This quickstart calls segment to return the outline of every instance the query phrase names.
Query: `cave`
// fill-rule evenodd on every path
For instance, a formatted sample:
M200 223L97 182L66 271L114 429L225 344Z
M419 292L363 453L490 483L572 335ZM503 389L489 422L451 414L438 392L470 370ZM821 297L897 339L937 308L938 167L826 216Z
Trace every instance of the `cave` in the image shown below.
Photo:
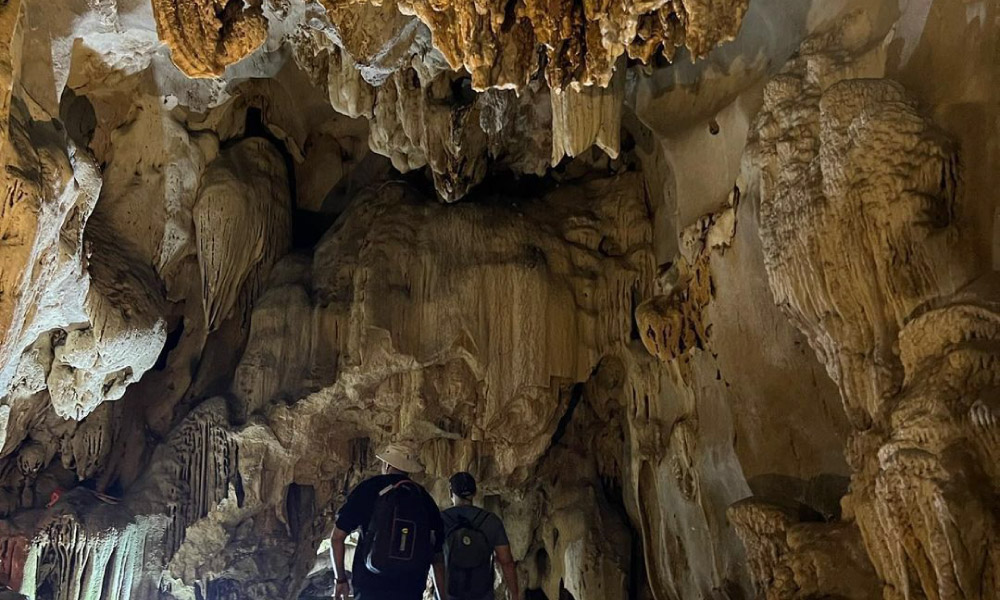
M461 470L476 475L481 504L504 520L523 599L569 600L1000 600L1000 107L1000 4L995 0L474 0L6 0L0 6L0 304L0 600L306 600L331 597L335 583L328 550L337 512L353 488L378 471L377 451L391 443L410 443L426 470L415 478L442 508L449 505L448 477ZM496 577L496 600L507 598L502 578Z

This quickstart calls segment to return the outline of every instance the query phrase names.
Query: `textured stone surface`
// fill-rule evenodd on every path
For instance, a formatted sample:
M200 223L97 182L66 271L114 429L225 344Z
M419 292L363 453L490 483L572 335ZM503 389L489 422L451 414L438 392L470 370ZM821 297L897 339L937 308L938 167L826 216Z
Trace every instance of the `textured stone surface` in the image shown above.
M463 68L471 74L473 87L479 91L489 87L522 88L541 67L538 50L543 50L546 61L544 72L549 85L560 90L569 85L607 86L611 79L617 59L627 51L630 56L647 62L657 51L672 59L676 46L687 46L694 56L702 56L719 43L735 36L747 7L747 1L719 2L665 0L650 2L600 2L582 5L571 1L505 3L498 1L474 2L433 2L425 0L402 0L398 4L402 13L415 15L430 29L437 47L453 69Z
M288 251L291 243L290 203L287 176L282 158L269 142L260 138L252 138L222 152L218 158L207 166L201 180L198 196L192 211L195 227L195 238L202 279L202 299L206 322L211 332L235 309L245 313L259 294L265 278L276 260Z
M806 336L838 386L854 430L845 453L853 470L850 494L843 501L847 526L860 528L860 538L888 598L906 597L915 589L930 598L976 598L994 595L996 573L989 540L996 530L993 503L977 495L992 486L986 461L972 450L978 432L956 430L956 418L990 427L992 408L976 403L978 381L993 377L988 355L990 310L964 304L968 298L989 303L990 293L958 292L982 272L960 231L959 163L955 144L923 115L902 87L892 81L859 78L879 74L879 50L864 51L850 27L811 40L765 90L764 105L749 146L748 160L759 173L762 242L769 280L775 299ZM808 588L786 576L772 584L774 597L800 597ZM927 326L954 341L940 347L924 337ZM962 346L964 339L983 340L973 359ZM751 533L743 538L755 549L763 538ZM949 522L975 523L970 529L951 528ZM978 367L964 370L961 357L968 357ZM761 573L789 568L771 562ZM956 378L942 360L964 374ZM787 136L792 122L797 135Z
M236 0L196 0L192 1L176 0L154 0L152 4L160 39L170 46L172 59L179 69L190 77L208 77L221 75L226 66L242 59L260 46L267 36L267 21L264 16L261 1L246 3Z
M330 594L325 542L344 494L375 469L374 451L387 441L414 441L428 469L420 481L445 502L447 476L460 468L477 474L483 504L504 517L528 600L725 599L992 600L998 590L998 388L997 171L997 8L987 2L722 2L428 2L423 0L202 2L12 0L0 6L0 157L5 198L0 211L0 598L298 599Z
M366 436L382 443L380 429L422 441L440 437L455 443L443 458L463 447L461 440L474 440L481 462L500 478L536 461L550 442L568 398L562 382L584 381L604 353L627 340L631 326L628 311L601 311L598 306L628 306L633 293L642 294L651 270L648 223L643 227L644 202L634 175L555 192L544 203L530 202L516 211L497 198L494 206L444 207L397 184L387 184L357 200L330 237L318 246L311 266L310 293L298 286L283 286L261 300L298 311L311 296L315 305L303 320L323 325L307 331L272 326L274 317L290 323L289 310L255 313L254 328L266 336L259 342L252 336L234 388L250 414L283 395L300 396L305 390L287 384L322 386L305 403L333 403L344 420L354 413L360 425L376 427ZM292 443L312 443L310 432L291 426ZM564 305L582 306L584 312L558 311ZM608 246L621 249L610 257L601 253ZM277 344L271 330L283 332ZM345 384L359 389L340 391Z

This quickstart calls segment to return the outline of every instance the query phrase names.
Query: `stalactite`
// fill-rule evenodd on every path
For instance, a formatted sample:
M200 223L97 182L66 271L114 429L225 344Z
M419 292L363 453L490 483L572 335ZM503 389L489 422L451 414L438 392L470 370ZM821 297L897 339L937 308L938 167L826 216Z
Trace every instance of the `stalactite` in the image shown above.
M201 267L205 316L210 331L217 329L236 307L240 315L245 313L261 291L264 279L277 259L289 250L291 243L290 201L286 169L283 160L271 143L262 138L251 138L222 153L219 158L207 167L193 211L199 263Z
M348 491L375 470L374 454L386 441L413 441L427 467L419 480L443 502L450 473L469 469L480 481L480 503L503 516L527 597L572 600L713 598L991 600L1000 593L998 484L1000 289L994 269L997 174L997 10L989 1L920 3L729 0L576 1L572 0L152 0L145 2L0 1L0 524L0 599L22 591L31 599L295 600L303 589L329 596L330 571L317 551Z
M127 600L140 597L134 593L146 572L144 558L146 538L150 530L150 522L142 519L119 525L99 525L68 514L52 520L39 531L31 542L24 565L24 577L20 590L31 600L46 598L54 600Z
M530 1L514 4L497 1L464 4L460 2L430 2L426 0L398 0L384 4L398 6L402 13L418 17L431 31L435 45L454 70L464 69L471 74L473 87L480 91L491 87L522 89L544 64L545 77L552 88L561 90L570 86L607 86L612 77L616 60L628 50L630 56L646 61L658 50L671 59L676 46L686 45L695 56L703 56L716 45L736 35L747 9L747 0L709 3L703 0L607 3L590 6L566 1L552 2ZM344 10L356 0L325 0L332 22L345 22L344 15L355 15L357 10Z
M163 534L164 558L168 561L181 545L188 527L206 516L238 485L238 451L228 426L227 409L224 399L216 398L204 402L191 412L177 428L169 434L167 441L154 455L149 468L137 486L137 490L126 499L131 510L138 514L168 514L170 521Z
M216 0L152 0L158 35L170 46L172 59L179 69L190 77L209 77L221 75L226 66L240 60L252 52L264 42L267 32L267 22L263 13L261 0L257 0L245 5L242 1Z

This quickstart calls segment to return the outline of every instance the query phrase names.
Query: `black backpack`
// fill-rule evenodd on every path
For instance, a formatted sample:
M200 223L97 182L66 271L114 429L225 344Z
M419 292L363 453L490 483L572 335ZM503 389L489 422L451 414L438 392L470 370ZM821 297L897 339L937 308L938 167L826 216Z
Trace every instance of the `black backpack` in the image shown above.
M377 498L369 525L361 544L365 565L369 571L382 577L401 577L426 575L434 554L434 543L427 500L421 487L410 480L403 480L382 490Z
M488 538L481 528L491 514L481 509L478 515L471 521L463 516L459 516L456 523L448 530L445 542L445 551L448 573L448 593L450 598L458 600L477 600L491 595L494 588L493 548Z

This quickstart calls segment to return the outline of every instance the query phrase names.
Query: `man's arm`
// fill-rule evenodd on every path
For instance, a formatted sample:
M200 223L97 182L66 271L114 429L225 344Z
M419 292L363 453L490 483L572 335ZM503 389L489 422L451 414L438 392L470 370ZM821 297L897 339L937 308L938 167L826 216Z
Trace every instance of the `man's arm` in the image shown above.
M336 600L345 600L350 593L350 588L345 568L346 537L350 534L336 526L331 536L331 546L330 551L331 563L337 583L334 598Z
M444 542L444 524L441 512L431 496L425 491L425 497L429 513L434 556L432 563L432 578L434 586L435 598L439 600L444 600L448 599L447 586L447 571L445 567L443 550Z
M367 498L367 482L363 482L348 495L344 504L337 513L335 521L335 527L331 536L331 566L337 581L334 596L334 600L345 600L351 594L351 586L348 580L345 566L346 540L350 533L360 527L364 514L363 508Z
M520 590L516 570L515 563L509 545L495 546L495 554L497 561L500 565L504 581L509 592L509 596L510 600L521 600Z
M435 596L436 600L445 600L447 597L447 578L443 555L442 553L437 553L434 558L432 565L432 576L434 587Z

